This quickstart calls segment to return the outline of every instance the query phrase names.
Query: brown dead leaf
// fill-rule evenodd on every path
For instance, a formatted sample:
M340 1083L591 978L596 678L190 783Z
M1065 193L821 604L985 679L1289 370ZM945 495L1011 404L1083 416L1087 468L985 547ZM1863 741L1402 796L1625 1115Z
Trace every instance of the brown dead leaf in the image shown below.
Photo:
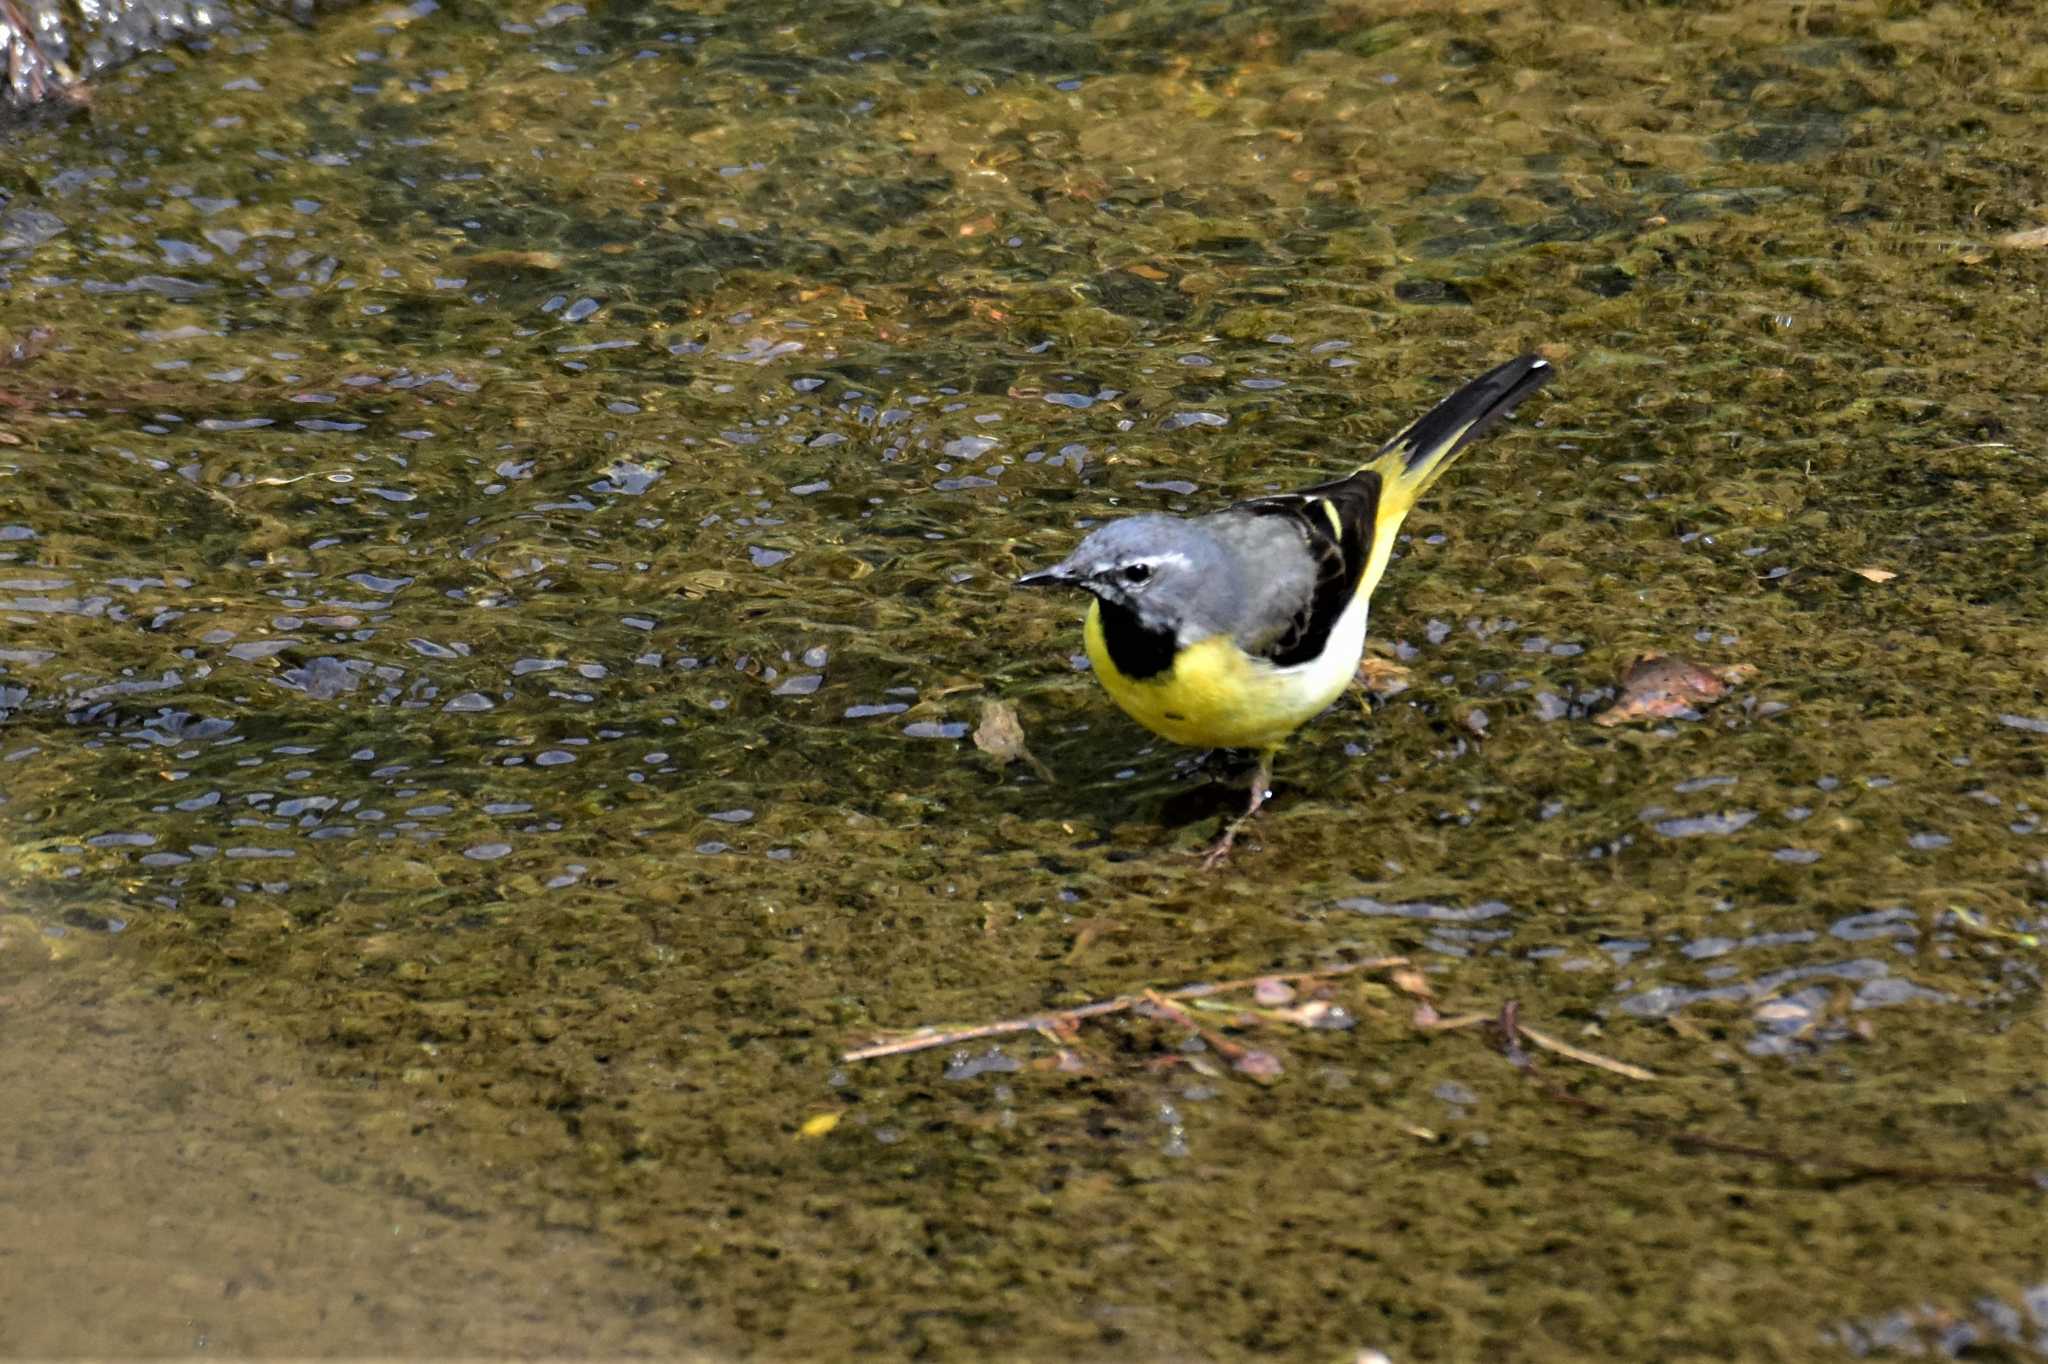
M977 748L1003 764L1021 760L1027 763L1039 777L1049 785L1056 783L1053 774L1026 746L1023 729L1014 707L1006 702L991 699L984 702L979 723L972 737Z
M1358 680L1370 694L1383 698L1389 698L1407 690L1410 685L1410 670L1399 664L1373 656L1361 659L1356 675Z
M1146 264L1136 264L1125 267L1126 271L1141 278L1153 281L1163 281L1169 277L1167 272Z
M1877 567L1861 567L1851 570L1856 574L1874 583L1883 583L1894 579L1898 576L1897 572Z
M1998 244L2005 247L2023 249L2039 249L2048 248L2048 226L2009 233L1998 239Z
M1625 669L1620 682L1622 694L1615 704L1594 718L1596 724L1610 727L1638 719L1697 718L1697 708L1722 699L1731 688L1754 678L1756 670L1752 665L1740 664L1711 668L1686 659L1654 652L1640 655Z

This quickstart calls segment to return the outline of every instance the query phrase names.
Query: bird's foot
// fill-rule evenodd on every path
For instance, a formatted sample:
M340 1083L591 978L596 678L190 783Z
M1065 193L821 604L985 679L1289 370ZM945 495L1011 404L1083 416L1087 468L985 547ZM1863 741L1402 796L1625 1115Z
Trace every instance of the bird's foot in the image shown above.
M1240 832L1246 829L1270 794L1271 768L1271 752L1264 754L1252 780L1249 803L1244 813L1227 824L1218 840L1201 855L1203 872L1215 871L1227 859Z
M1248 822L1250 816L1242 816L1227 825L1221 836L1204 851L1195 855L1201 857L1201 869L1205 872L1212 872L1219 868L1228 858L1240 828Z
M1202 870L1215 870L1227 862L1239 835L1251 826L1251 814L1260 813L1260 805L1266 805L1266 783L1273 779L1263 763L1251 781L1251 805L1245 806L1245 813L1223 825L1223 837L1212 843L1202 855Z

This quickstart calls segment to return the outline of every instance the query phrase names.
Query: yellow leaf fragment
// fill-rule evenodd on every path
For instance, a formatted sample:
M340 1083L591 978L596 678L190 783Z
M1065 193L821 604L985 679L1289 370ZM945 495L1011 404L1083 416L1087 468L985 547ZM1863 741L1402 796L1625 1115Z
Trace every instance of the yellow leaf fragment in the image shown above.
M1866 566L1857 568L1851 571L1873 583L1881 583L1889 581L1897 577L1897 572L1877 567Z
M799 1129L797 1135L798 1139L815 1139L823 1137L835 1129L841 1120L844 1112L835 1110L818 1114L806 1120Z

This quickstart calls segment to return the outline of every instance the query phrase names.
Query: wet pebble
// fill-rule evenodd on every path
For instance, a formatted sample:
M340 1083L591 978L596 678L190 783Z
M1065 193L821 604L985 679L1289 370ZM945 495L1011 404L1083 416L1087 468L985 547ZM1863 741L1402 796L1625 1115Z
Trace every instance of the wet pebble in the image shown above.
M1735 811L1659 820L1652 825L1657 833L1669 837L1725 836L1743 829L1757 817L1755 811Z
M964 1081L989 1073L1003 1074L1017 1072L1023 1068L1020 1059L1005 1054L998 1046L992 1046L986 1051L977 1055L964 1050L956 1052L949 1058L942 1077L949 1081Z
M1860 941L1911 938L1919 934L1919 920L1916 911L1900 906L1845 917L1830 925L1829 931L1834 937L1851 941Z
M1943 992L1926 988L1900 977L1886 977L1871 981L1860 988L1850 1004L1852 1010L1863 1010L1921 1002L1930 1003L1946 1003L1950 997Z

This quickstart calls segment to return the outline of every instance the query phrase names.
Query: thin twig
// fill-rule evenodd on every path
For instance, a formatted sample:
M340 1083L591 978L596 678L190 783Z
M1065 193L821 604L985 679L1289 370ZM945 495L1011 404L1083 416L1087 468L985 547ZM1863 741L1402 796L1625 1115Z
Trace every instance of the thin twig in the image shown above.
M1054 1029L1083 1019L1126 1011L1141 1000L1141 996L1125 995L1080 1006L985 1024L954 1028L922 1029L909 1035L876 1042L842 1052L842 1061L854 1061L912 1052L939 1046L1042 1029Z
M1525 1024L1517 1023L1516 1029L1520 1037L1547 1051L1636 1080L1648 1081L1658 1079L1655 1073L1638 1066L1606 1057L1551 1037Z
M1069 1026L1084 1019L1125 1012L1154 995L1163 1000L1196 999L1254 986L1262 980L1298 982L1324 979L1362 971L1407 965L1406 957L1382 957L1292 973L1269 973L1226 981L1198 983L1164 991L1145 991L1121 995L1066 1009L1054 1010L983 1024L954 1027L926 1027L898 1037L883 1039L842 1052L842 1061L848 1062L904 1054L991 1037Z

